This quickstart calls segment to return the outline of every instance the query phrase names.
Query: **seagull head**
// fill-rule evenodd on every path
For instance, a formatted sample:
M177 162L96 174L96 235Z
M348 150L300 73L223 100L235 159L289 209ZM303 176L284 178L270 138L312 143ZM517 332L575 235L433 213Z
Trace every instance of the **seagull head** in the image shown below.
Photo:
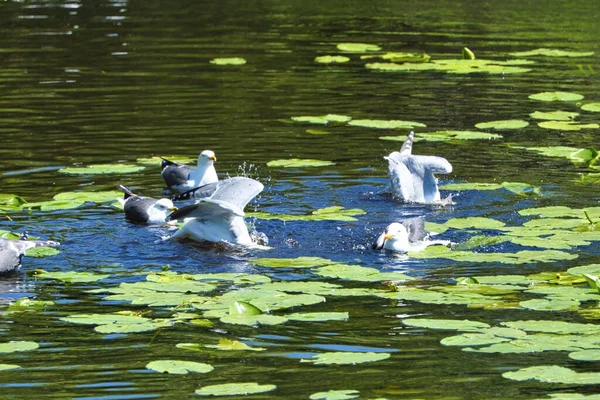
M391 250L395 250L398 244L402 245L409 242L409 237L408 232L406 228L403 224L395 222L387 226L385 230L378 238L376 242L372 245L373 249L381 249L385 248Z
M210 150L204 150L198 157L198 166L208 166L213 165L213 163L217 160L216 156L214 152Z
M151 223L165 222L167 215L172 212L178 209L173 203L170 199L162 198L154 203L148 210L148 216L149 214L148 222Z

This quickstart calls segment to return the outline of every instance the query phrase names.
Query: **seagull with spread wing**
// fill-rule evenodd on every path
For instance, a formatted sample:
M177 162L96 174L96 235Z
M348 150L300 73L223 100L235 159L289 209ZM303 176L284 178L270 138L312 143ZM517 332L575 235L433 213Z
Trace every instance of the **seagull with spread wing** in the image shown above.
M219 242L227 242L242 245L254 245L252 239L246 226L244 208L251 200L263 190L264 185L254 179L243 177L234 177L197 188L207 195L194 204L181 208L168 216L167 220L184 220L183 226L168 239L182 239L187 238L198 241Z
M393 195L401 201L409 203L439 203L441 199L438 187L438 181L433 173L442 173L446 174L452 172L452 166L445 158L434 156L413 155L412 150L415 132L410 132L400 151L394 151L385 158L389 163L389 173L391 180Z

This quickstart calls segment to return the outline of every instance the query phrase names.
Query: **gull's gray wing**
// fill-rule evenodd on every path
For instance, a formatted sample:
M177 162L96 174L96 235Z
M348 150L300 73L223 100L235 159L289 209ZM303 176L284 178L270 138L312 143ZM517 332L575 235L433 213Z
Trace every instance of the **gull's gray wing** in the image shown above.
M179 220L189 218L197 218L203 220L210 220L215 219L218 217L239 216L243 217L245 215L242 209L239 208L235 205L225 201L209 199L200 199L197 203L184 207L183 207L169 215L166 220Z
M433 173L452 173L452 166L445 158L436 156L427 156L415 155L410 157L415 161L413 162L419 165L426 169L428 169Z
M27 249L42 246L50 246L54 247L60 244L58 242L50 241L28 240L11 240L0 238L0 274L6 274L15 271L21 263L21 260Z
M234 205L240 209L243 210L248 203L261 192L264 188L263 184L253 179L245 177L234 177L219 182L218 188L210 198L212 201L223 201Z
M127 199L124 205L124 212L127 219L133 222L138 223L147 223L150 216L148 212L148 209L155 204L157 200L152 198L145 198L138 196L134 196Z
M162 170L161 174L165 182L169 187L173 186L182 185L186 183L190 179L190 175L197 169L194 167L190 166L171 161L161 157L162 161L161 166L162 166Z
M223 182L228 181L226 180L222 181L216 182L197 187L176 195L172 197L172 201L187 200L193 198L208 198L212 196Z
M394 152L387 158L389 162L389 172L393 194L397 197L404 201L411 201L422 196L423 188L423 175L424 171L420 170L418 165L413 165L412 158L414 156L401 156L398 152Z
M422 241L428 236L428 232L425 229L425 221L423 217L415 217L413 218L406 219L401 222L406 228L408 232L409 237L408 238L409 242L412 243Z
M402 155L410 155L412 154L412 150L414 139L415 134L412 130L407 137L401 148L400 153Z

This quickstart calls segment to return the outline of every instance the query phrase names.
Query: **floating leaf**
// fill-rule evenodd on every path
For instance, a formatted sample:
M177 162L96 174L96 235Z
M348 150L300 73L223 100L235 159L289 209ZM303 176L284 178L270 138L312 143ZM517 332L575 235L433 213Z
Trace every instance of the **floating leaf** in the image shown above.
M331 278L368 282L373 282L389 280L394 281L412 280L413 278L399 272L391 272L383 273L378 270L379 269L345 264L333 264L318 268L314 272L315 274Z
M459 191L466 190L492 190L505 189L519 195L534 195L539 194L540 188L536 186L520 182L502 182L501 184L493 183L464 182L466 183L455 183L443 185L439 189L446 190L455 190Z
M480 229L497 229L506 225L503 222L489 218L481 217L465 217L463 218L454 218L447 221L444 225L450 228L459 229L473 228Z
M33 248L27 249L25 255L29 257L41 258L44 257L53 256L58 254L61 252L57 249L52 247L35 247L37 248Z
M35 300L26 297L19 299L7 307L6 312L18 312L31 311L42 310L47 307L56 304L52 301L47 301Z
M238 57L231 57L229 58L215 58L211 60L210 61L211 64L218 65L243 65L247 63L247 62L244 58Z
M136 159L136 163L147 166L161 166L163 159L158 156L154 156L150 157L144 157ZM194 164L197 162L197 158L175 155L165 155L164 158L169 160L175 162L183 164Z
M58 280L69 283L77 283L94 282L99 280L104 279L110 276L110 274L99 274L88 272L80 272L72 271L64 272L60 271L50 272L43 270L39 269L31 272L30 275L34 276L40 279L51 279Z
M583 149L578 148L562 146L538 147L526 147L512 146L515 148L522 149L530 151L534 151L545 156L552 157L567 158L576 161L573 157L573 155Z
M576 300L564 299L550 299L552 300L544 299L530 299L532 300L523 301L519 303L521 307L533 310L542 311L574 311L579 308L580 302Z
M264 313L260 309L250 303L241 301L235 301L229 308L229 314L232 315L261 315Z
M479 59L473 60L459 59L457 60L436 60L426 63L405 63L401 64L391 63L369 63L365 65L366 68L375 70L393 72L437 71L459 74L481 73L496 74L511 74L529 72L530 69L516 66L534 63L532 61L526 60L496 61Z
M341 321L348 320L349 316L348 312L307 312L305 313L296 313L285 315L289 320L302 321L331 321L335 320L338 321L343 320Z
M366 212L360 209L345 209L340 206L334 206L316 210L307 215L281 214L273 214L266 212L259 212L249 213L248 215L255 218L268 220L277 219L284 221L321 221L325 220L336 221L356 221L355 216L367 214Z
M324 130L310 129L306 129L306 131L305 132L312 135L327 135L331 133L329 132Z
M524 320L520 321L512 321L502 322L501 325L508 327L527 331L560 334L600 334L600 325L592 324L585 324L554 320Z
M528 126L530 124L526 121L522 120L496 120L498 121L493 121L481 123L478 123L474 126L480 129L487 129L504 130L508 130L521 129Z
M537 124L542 128L549 129L565 131L578 131L582 129L599 129L600 125L594 123L588 124L583 124L572 121L545 121Z
M253 347L246 344L242 342L236 340L224 339L220 339L218 345L207 345L204 347L210 348L214 348L218 350L229 351L263 351L267 349L260 347Z
M469 48L465 47L462 50L462 58L466 60L474 60L476 59L475 55Z
M544 120L563 121L570 121L580 115L580 114L576 112L564 111L558 111L546 112L536 111L530 114L529 114L531 118L536 119Z
M479 333L465 333L459 335L447 337L441 340L440 343L446 346L473 346L488 345L498 343L506 342L512 339L496 336L491 334Z
M498 134L489 133L477 131L458 131L448 130L446 131L437 131L426 133L418 133L415 137L415 141L421 141L419 140L442 142L461 140L484 140L499 139L503 137ZM405 142L407 136L403 135L399 136L382 136L378 138L382 140Z
M398 120L379 120L363 119L357 120L355 119L348 122L348 125L355 126L371 128L380 129L412 129L416 127L426 127L426 125L418 122Z
M374 55L363 55L359 58L362 60L377 58L395 63L411 62L414 63L424 63L429 61L431 57L425 53L417 54L419 53L393 52L387 52L389 53Z
M291 117L292 120L296 122L305 122L315 124L320 124L325 125L331 122L338 123L345 123L351 120L352 118L348 116L344 115L334 114L326 114L328 115L314 116L305 116Z
M250 261L255 265L274 268L310 268L323 266L337 263L331 260L318 257L299 257L297 258L261 258Z
M0 371L4 371L9 370L22 368L18 365L10 364L0 364Z
M508 53L512 56L521 57L538 56L561 57L577 57L592 56L595 52L588 52L568 51L557 49L542 48L538 48L533 50L518 52L514 52Z
M554 92L544 92L533 94L528 97L530 99L550 102L555 101L574 101L583 100L584 96L576 93L556 91Z
M579 373L570 369L554 365L549 366L538 366L523 368L516 371L506 372L502 374L503 377L509 379L517 381L535 380L547 383L557 383L577 385L593 384L595 385L600 384L600 373L595 372Z
M361 43L341 43L337 45L337 50L353 53L362 53L372 51L378 51L382 48L377 45Z
M315 62L320 63L326 64L341 63L345 63L351 60L350 59L350 58L343 56L336 56L326 55L324 56L320 56L315 58Z
M358 398L360 392L356 390L329 390L331 391L314 393L308 398L311 400L345 400L349 399Z
M569 353L569 358L571 358L580 361L600 361L600 349L593 349L589 350L583 350Z
M467 331L478 331L482 329L490 328L490 325L482 322L467 320L438 319L416 318L405 318L401 322L408 326L432 329L450 330Z
M293 158L291 159L286 159L274 160L267 163L267 166L272 167L296 168L307 167L318 167L335 165L335 163L330 161L326 161L313 159L301 159Z
M211 365L203 363L189 361L179 360L156 360L158 361L153 361L147 364L146 368L162 373L177 374L187 374L191 372L202 373L206 373L210 372L215 369Z
M390 357L390 353L380 353L368 352L364 353L354 352L326 352L314 356L308 359L301 359L301 362L309 362L317 365L328 364L346 365L347 364L356 364L379 361Z
M260 384L253 382L246 382L242 383L231 383L205 386L195 391L195 394L201 396L220 396L245 395L269 392L275 390L278 386L270 384Z
M33 350L39 348L39 344L35 342L27 341L12 341L5 343L0 343L0 353L6 353L21 352Z
M127 164L98 164L94 165L90 165L85 167L67 167L57 170L62 173L79 175L82 174L126 174L131 173L138 172L144 169L144 166Z
M589 103L582 106L581 107L582 110L593 112L600 112L600 103Z

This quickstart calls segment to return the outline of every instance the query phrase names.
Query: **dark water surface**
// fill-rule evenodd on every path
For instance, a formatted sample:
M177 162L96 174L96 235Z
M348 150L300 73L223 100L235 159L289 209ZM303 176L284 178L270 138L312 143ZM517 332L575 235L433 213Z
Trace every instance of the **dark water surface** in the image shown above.
M136 226L125 221L121 212L107 205L59 211L12 213L0 222L0 229L30 233L62 242L60 255L47 258L26 258L21 272L0 282L0 304L26 296L57 303L43 312L0 316L0 342L29 339L42 345L37 351L0 355L0 363L21 365L21 369L0 372L0 398L66 398L89 399L188 398L201 386L234 382L258 382L278 385L275 391L254 397L306 398L318 391L358 389L362 398L514 398L533 399L564 392L594 393L598 386L565 386L503 379L502 372L532 365L563 365L584 372L598 370L597 365L569 360L565 353L551 352L529 355L469 353L438 343L448 332L410 328L399 322L406 316L479 320L493 324L506 320L539 318L581 321L576 313L537 313L519 309L486 311L455 305L432 305L367 297L326 297L328 302L291 311L349 311L348 321L293 322L275 326L249 327L218 322L210 329L182 323L156 332L103 336L90 326L65 323L57 318L74 313L139 310L125 302L107 302L85 290L138 280L165 265L180 273L241 272L266 275L275 280L318 279L301 270L275 271L250 264L257 257L289 258L314 256L386 270L398 270L431 284L466 275L524 274L559 270L600 261L593 245L573 249L581 257L572 261L521 265L459 263L441 259L409 260L370 250L369 245L388 223L406 216L425 215L428 221L443 222L453 217L480 216L519 222L518 209L549 205L596 206L598 197L596 183L580 183L586 168L506 145L594 147L596 131L564 132L540 128L528 115L534 111L579 110L582 123L598 123L598 114L581 112L575 103L542 103L527 99L530 94L555 90L581 93L588 102L600 101L598 1L594 0L538 2L530 1L235 1L206 2L115 1L6 1L0 3L0 193L16 193L31 202L47 200L60 192L112 190L119 182L149 196L162 196L165 190L157 165L135 174L70 176L57 172L58 167L135 161L155 153L194 156L206 148L216 151L219 176L247 174L264 182L266 188L251 208L274 213L307 214L316 209L335 205L367 211L354 222L254 220L255 228L269 235L271 250L228 251L184 243L162 242L166 228ZM524 182L541 186L543 196L518 196L505 191L463 191L456 199L456 206L443 208L401 205L380 194L389 183L384 156L401 145L378 137L408 133L343 125L319 126L292 122L291 116L345 114L357 119L396 119L423 122L427 130L473 130L476 122L523 118L531 123L524 129L503 132L499 141L417 142L417 153L444 156L455 168L442 182ZM385 51L428 53L433 59L458 58L466 45L481 59L507 60L507 53L543 47L595 52L594 56L575 58L530 57L536 62L528 73L499 75L428 72L390 73L368 70L357 53L345 64L324 65L313 62L316 56L340 54L335 45L345 42L378 44ZM311 365L299 359L334 350L390 352L388 360L356 365ZM164 357L211 363L216 369L209 374L163 375L145 369L146 363ZM26 270L109 272L111 277L97 283L68 285L26 276ZM188 352L175 348L175 343L216 343L221 336L268 348L266 352ZM268 168L266 162L289 158L311 158L335 162L331 167L292 169ZM244 57L247 65L219 66L208 63L215 57ZM457 243L469 236L456 231L444 237ZM311 135L306 129L327 130L328 135ZM365 287L384 288L379 282Z

